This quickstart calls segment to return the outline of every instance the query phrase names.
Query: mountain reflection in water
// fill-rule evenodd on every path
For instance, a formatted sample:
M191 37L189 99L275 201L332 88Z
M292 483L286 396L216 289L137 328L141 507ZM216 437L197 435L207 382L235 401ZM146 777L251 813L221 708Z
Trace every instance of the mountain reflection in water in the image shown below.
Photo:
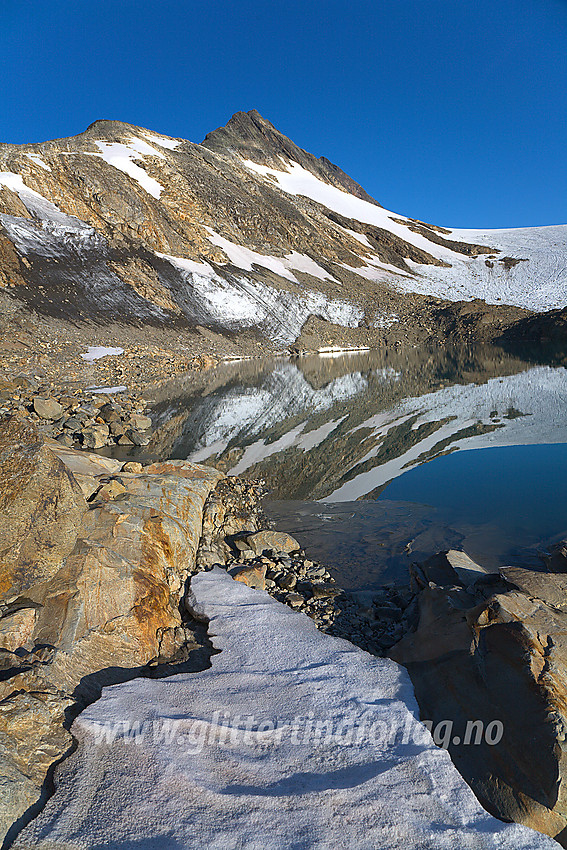
M561 444L567 443L567 371L563 365L546 365L544 358L526 359L494 347L479 347L367 352L330 357L313 355L293 360L257 360L230 364L162 386L154 411L158 427L151 446L156 455L209 463L229 473L265 479L274 503L270 509L281 527L297 535L315 557L325 558L346 585L361 586L380 578L393 581L409 561L451 545L462 545L470 555L492 563L537 561L537 550L566 533L567 519L567 455ZM323 501L326 506L300 503Z

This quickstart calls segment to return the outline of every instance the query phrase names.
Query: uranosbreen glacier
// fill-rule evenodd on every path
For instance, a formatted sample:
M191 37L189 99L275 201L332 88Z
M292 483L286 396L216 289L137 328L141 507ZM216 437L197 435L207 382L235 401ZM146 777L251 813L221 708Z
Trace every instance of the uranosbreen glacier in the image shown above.
M504 825L484 811L444 750L438 748L417 718L417 706L407 672L393 662L373 657L345 641L320 633L310 619L280 604L264 593L235 582L217 567L192 579L191 609L209 620L209 636L220 653L213 656L210 670L158 680L139 679L104 689L103 696L79 716L71 729L78 742L77 751L58 767L55 793L38 817L20 834L13 847L76 850L98 847L191 848L262 850L347 847L372 850L447 850L451 848L529 850L558 847L553 840L518 824Z

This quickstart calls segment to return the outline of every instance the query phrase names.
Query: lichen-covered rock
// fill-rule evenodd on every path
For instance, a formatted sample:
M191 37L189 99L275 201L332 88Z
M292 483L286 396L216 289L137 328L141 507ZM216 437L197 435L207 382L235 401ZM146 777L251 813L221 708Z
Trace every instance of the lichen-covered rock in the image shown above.
M266 564L259 564L251 566L246 566L230 571L235 581L241 582L252 588L264 590L266 586L265 584L266 568Z
M245 539L247 546L256 554L261 554L265 551L285 552L288 553L301 550L300 544L290 535L285 532L266 530L247 536Z
M8 520L0 525L0 760L0 838L38 797L49 765L61 757L70 745L70 738L62 725L66 707L96 697L101 685L112 682L112 670L133 668L171 658L185 637L178 605L184 583L195 564L206 499L223 474L211 468L181 461L151 465L142 474L121 472L119 481L112 477L123 467L120 462L66 449L54 441L46 442L30 427L9 419L0 430L0 506ZM83 493L101 493L88 504Z
M12 417L0 421L0 534L0 608L12 602L39 582L51 578L75 546L82 516L86 506L82 492L70 472L61 461L46 445L34 428Z

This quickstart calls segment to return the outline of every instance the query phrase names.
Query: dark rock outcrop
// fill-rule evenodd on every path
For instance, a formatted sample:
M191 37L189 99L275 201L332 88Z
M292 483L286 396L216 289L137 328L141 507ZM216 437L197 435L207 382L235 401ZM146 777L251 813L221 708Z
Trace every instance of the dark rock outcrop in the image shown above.
M567 800L564 780L567 770L567 575L554 575L517 568L502 568L498 574L459 575L444 553L414 570L414 582L420 586L418 623L415 632L409 633L390 651L390 657L408 667L424 721L449 724L446 744L454 762L485 808L500 818L519 822L552 836L567 846Z

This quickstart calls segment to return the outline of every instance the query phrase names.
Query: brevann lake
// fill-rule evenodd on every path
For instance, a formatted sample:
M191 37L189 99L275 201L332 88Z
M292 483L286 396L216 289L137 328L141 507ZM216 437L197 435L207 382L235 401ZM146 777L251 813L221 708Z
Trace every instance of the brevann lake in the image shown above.
M324 562L344 588L365 588L377 583L405 581L408 565L447 547L461 548L487 567L509 564L539 566L545 549L567 535L567 371L559 355L546 352L508 351L495 347L475 346L464 348L418 348L407 351L332 352L289 359L250 360L223 364L208 372L165 383L154 398L155 435L151 450L162 457L182 458L214 465L226 472L264 480L269 490L266 508L278 527L295 535L311 556Z

